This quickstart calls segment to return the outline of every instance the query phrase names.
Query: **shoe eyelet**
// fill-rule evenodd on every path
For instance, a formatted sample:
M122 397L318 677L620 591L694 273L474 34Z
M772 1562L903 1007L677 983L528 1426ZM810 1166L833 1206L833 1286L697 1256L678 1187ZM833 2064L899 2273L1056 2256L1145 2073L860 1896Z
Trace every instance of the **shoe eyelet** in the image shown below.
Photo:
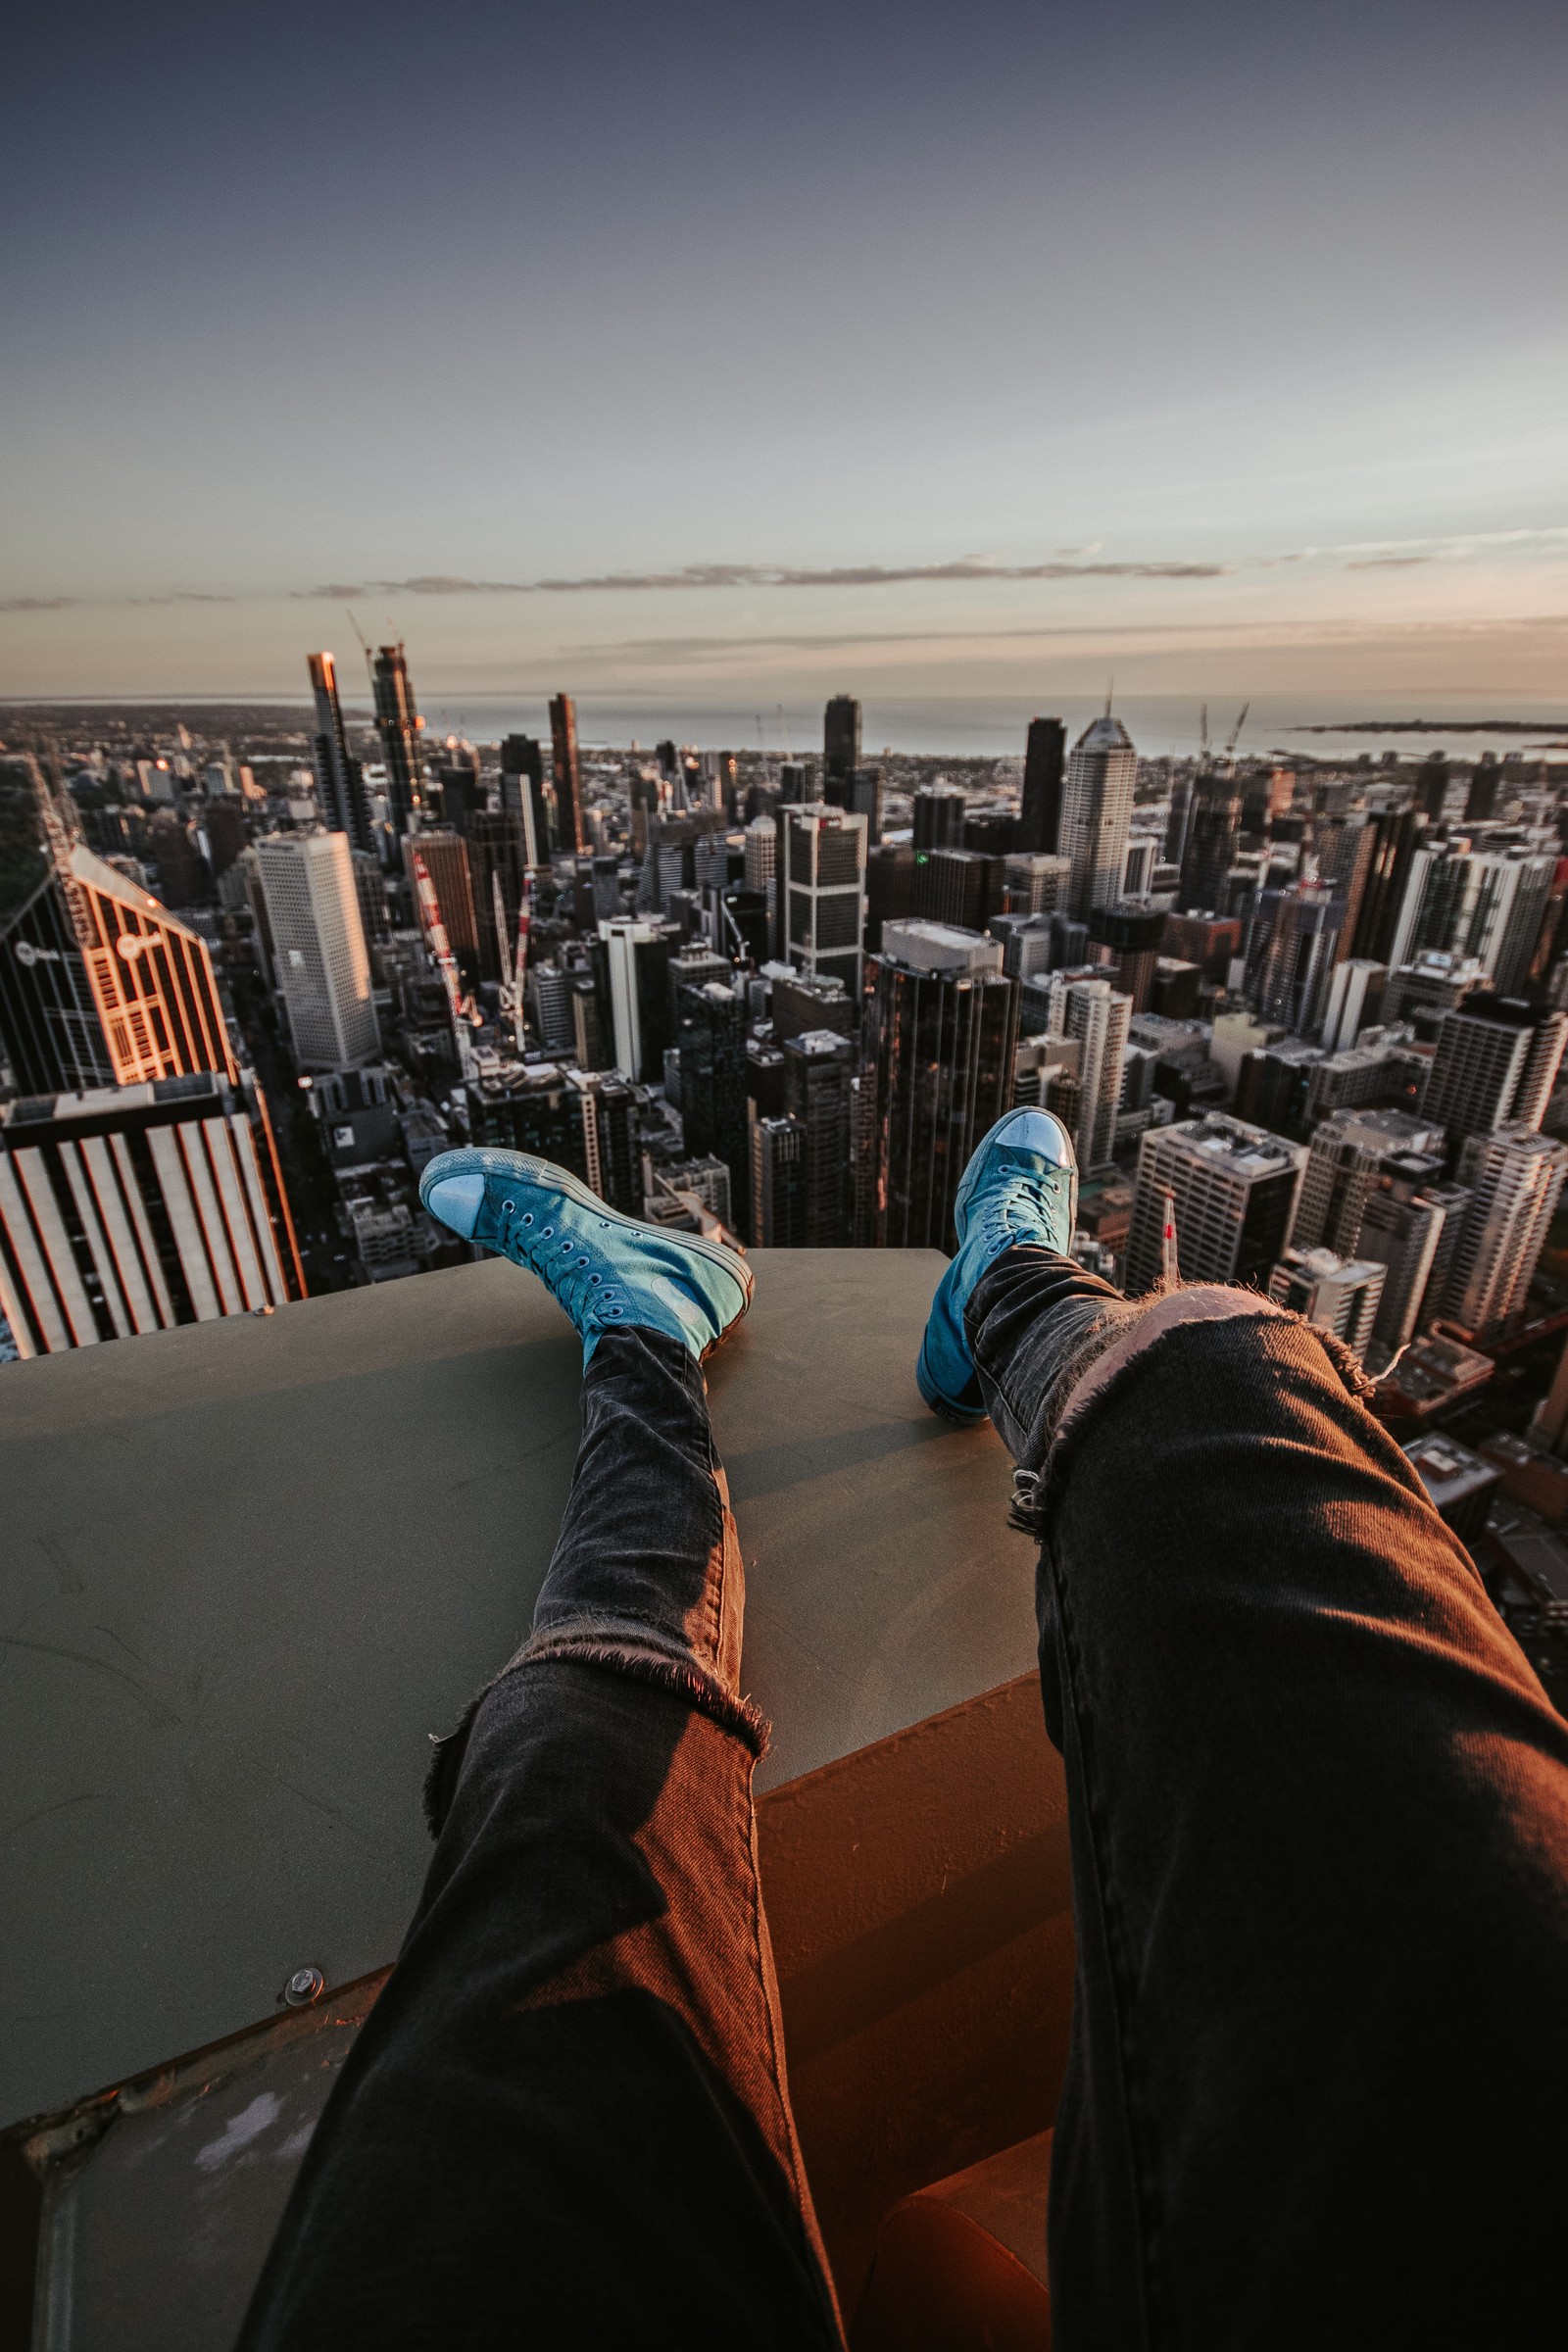
M596 1273L590 1276L591 1283L595 1286L599 1286L602 1281L602 1277Z
M531 1226L534 1221L532 1212L525 1212L522 1217L522 1223L526 1226Z
M547 1225L541 1229L541 1238L552 1238L554 1233L554 1229L552 1225Z

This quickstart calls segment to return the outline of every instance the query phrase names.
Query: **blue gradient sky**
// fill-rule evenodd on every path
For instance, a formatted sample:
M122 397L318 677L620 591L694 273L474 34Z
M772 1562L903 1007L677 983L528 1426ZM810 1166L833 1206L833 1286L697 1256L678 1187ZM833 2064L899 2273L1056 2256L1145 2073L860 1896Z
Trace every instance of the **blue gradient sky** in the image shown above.
M1568 348L1563 253L1568 12L1555 3L1126 6L490 6L81 10L37 20L11 42L0 294L0 694L294 691L308 647L351 643L343 589L368 635L404 634L420 689L772 698L838 689L944 696L1088 690L1112 664L1129 690L1553 695L1568 682ZM669 579L702 564L726 567L714 584Z

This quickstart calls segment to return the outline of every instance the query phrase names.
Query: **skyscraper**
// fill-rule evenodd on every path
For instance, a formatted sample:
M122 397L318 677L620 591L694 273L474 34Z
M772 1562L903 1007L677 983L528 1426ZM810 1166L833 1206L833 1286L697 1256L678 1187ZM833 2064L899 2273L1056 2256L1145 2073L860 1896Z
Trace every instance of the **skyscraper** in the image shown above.
M1186 912L1225 914L1228 877L1240 851L1243 803L1242 786L1233 771L1200 774L1193 786L1185 820L1178 894L1179 907Z
M501 806L504 812L516 815L522 827L525 860L529 868L548 865L555 846L549 796L544 777L542 751L538 740L523 734L509 734L502 745Z
M1003 975L998 943L923 922L887 923L882 954L871 962L866 1003L866 1058L858 1135L857 1239L865 1246L956 1249L952 1203L965 1165L978 1140L1010 1104L1018 1022L1018 983Z
M1160 1277L1167 1190L1174 1196L1182 1276L1188 1281L1261 1285L1286 1246L1305 1155L1304 1149L1222 1112L1210 1114L1144 1135L1141 1144L1126 1260L1126 1290L1135 1296L1152 1287Z
M1326 1247L1347 1258L1358 1254L1363 1212L1379 1185L1385 1167L1396 1158L1407 1164L1413 1154L1424 1160L1423 1174L1434 1181L1441 1177L1446 1138L1441 1126L1394 1108L1346 1109L1322 1121L1312 1134L1290 1240L1298 1248Z
M552 732L552 752L558 846L569 854L584 855L587 849L581 786L575 703L572 697L564 693L552 698L549 705Z
M1275 907L1255 985L1256 1006L1264 1022L1281 1024L1293 1035L1312 1035L1321 1027L1333 977L1344 904L1315 883L1298 883L1281 894Z
M1323 1024L1323 1043L1330 1054L1354 1048L1361 1029L1375 1021L1388 975L1386 967L1372 958L1353 957L1338 962L1333 971Z
M849 1042L832 1030L811 1030L787 1040L783 1046L786 1108L804 1130L802 1247L837 1247L844 1243L849 1202L851 1081L854 1057Z
M1473 1133L1460 1155L1459 1182L1472 1191L1456 1245L1442 1311L1474 1338L1491 1337L1523 1312L1568 1168L1568 1147L1526 1126L1509 1126L1493 1133Z
M1060 1034L1079 1042L1080 1101L1074 1146L1080 1165L1089 1170L1109 1162L1114 1152L1116 1117L1121 1098L1124 1060L1133 1006L1131 997L1112 989L1106 981L1086 980L1069 983L1062 994Z
M267 836L255 845L257 868L271 936L277 983L284 1000L296 1060L304 1070L333 1070L358 1066L380 1057L380 1040L349 845L341 832Z
M87 851L68 829L72 811L58 809L30 761L13 804L18 844L10 863L21 898L0 920L0 1040L20 1086L30 1093L51 1094L216 1071L233 1081L238 1075L208 949L202 938L175 919L157 900ZM23 824L36 828L29 846L22 837Z
M567 1074L577 1094L582 1124L586 1177L591 1189L622 1213L638 1214L640 1202L640 1182L633 1118L634 1090L617 1072L600 1073L581 1068Z
M1119 894L1136 783L1137 755L1121 722L1108 713L1086 728L1069 757L1064 784L1059 849L1071 861L1070 910L1078 916L1113 902Z
M1525 985L1555 880L1555 856L1471 852L1463 840L1453 845L1442 841L1416 849L1411 859L1391 951L1391 965L1397 967L1430 952L1477 958L1500 995L1512 995Z
M0 1110L0 1307L24 1358L281 1304L304 1296L304 1281L265 1104L251 1073L201 1072L144 1083L35 1095Z
M859 702L845 694L827 701L824 717L823 798L836 806L849 807L854 776L861 763L861 713Z
M313 750L318 798L327 827L347 834L353 849L368 853L373 848L370 820L360 762L349 752L331 652L321 652L307 656L317 721Z
M713 1154L730 1169L730 1202L745 1204L750 1193L750 1157L747 1123L747 1006L743 988L712 980L679 987L677 1044L680 1055L681 1121L687 1157Z
M1090 939L1110 948L1115 958L1119 988L1131 999L1134 1014L1148 1010L1162 945L1165 916L1137 904L1117 903L1092 912L1087 926Z
M598 928L606 950L615 1064L630 1079L653 1084L662 1083L664 1051L674 1044L674 1016L668 974L672 943L671 932L661 923L632 918L604 918Z
M1058 717L1035 717L1030 721L1026 743L1018 848L1024 853L1054 855L1059 851L1065 761L1065 725Z
M956 786L940 784L916 788L911 801L912 845L916 853L944 848L961 848L967 803L963 792Z
M1391 1171L1368 1195L1360 1219L1355 1255L1382 1263L1386 1278L1374 1320L1374 1336L1391 1357L1414 1336L1418 1314L1434 1266L1447 1212L1443 1200L1429 1196L1424 1183Z
M1538 1128L1568 1043L1568 1016L1556 1011L1544 1012L1519 1001L1473 994L1464 1004L1444 1014L1423 1103L1424 1114L1446 1127L1451 1144L1512 1124Z
M751 1184L751 1237L755 1247L804 1247L806 1227L806 1129L799 1120L787 1115L767 1115L751 1103L749 1126Z
M1004 858L961 848L944 848L915 854L915 912L920 918L967 929L982 930L992 914L1002 911Z
M1408 809L1375 815L1369 824L1373 839L1359 909L1348 945L1351 955L1389 965L1413 858L1425 836L1427 818L1417 810Z
M408 834L412 820L421 808L423 796L423 763L418 741L424 723L417 712L403 645L379 647L371 671L376 722L387 777L387 797L392 832L399 837Z
M866 818L817 802L779 809L783 851L781 880L784 917L780 951L793 964L816 976L840 978L852 999L858 997L867 852Z

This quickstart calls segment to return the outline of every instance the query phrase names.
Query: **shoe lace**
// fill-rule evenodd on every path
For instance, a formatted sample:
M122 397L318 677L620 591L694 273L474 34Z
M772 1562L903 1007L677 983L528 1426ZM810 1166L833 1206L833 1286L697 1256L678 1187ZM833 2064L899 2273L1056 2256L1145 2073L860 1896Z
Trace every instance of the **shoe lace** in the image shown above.
M522 1211L514 1200L501 1202L503 1247L542 1278L578 1328L628 1320L630 1300L624 1286L596 1266L594 1252L582 1249L580 1240L560 1233L553 1223L538 1224L533 1211ZM609 1219L599 1220L608 1229Z
M1065 1171L1051 1166L1040 1170L1016 1173L994 1196L987 1214L987 1234L998 1241L1019 1232L1051 1227L1069 1195Z

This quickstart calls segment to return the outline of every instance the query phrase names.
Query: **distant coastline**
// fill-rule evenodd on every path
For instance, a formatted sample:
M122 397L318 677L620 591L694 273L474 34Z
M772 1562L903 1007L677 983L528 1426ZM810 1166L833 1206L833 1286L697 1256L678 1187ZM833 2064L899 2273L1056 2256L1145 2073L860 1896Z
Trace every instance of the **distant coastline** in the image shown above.
M1366 719L1327 722L1303 722L1292 728L1291 732L1321 734L1362 733L1375 734L1458 734L1477 733L1533 736L1544 733L1568 734L1568 718L1530 721L1511 719L1448 719L1435 720L1419 719Z

